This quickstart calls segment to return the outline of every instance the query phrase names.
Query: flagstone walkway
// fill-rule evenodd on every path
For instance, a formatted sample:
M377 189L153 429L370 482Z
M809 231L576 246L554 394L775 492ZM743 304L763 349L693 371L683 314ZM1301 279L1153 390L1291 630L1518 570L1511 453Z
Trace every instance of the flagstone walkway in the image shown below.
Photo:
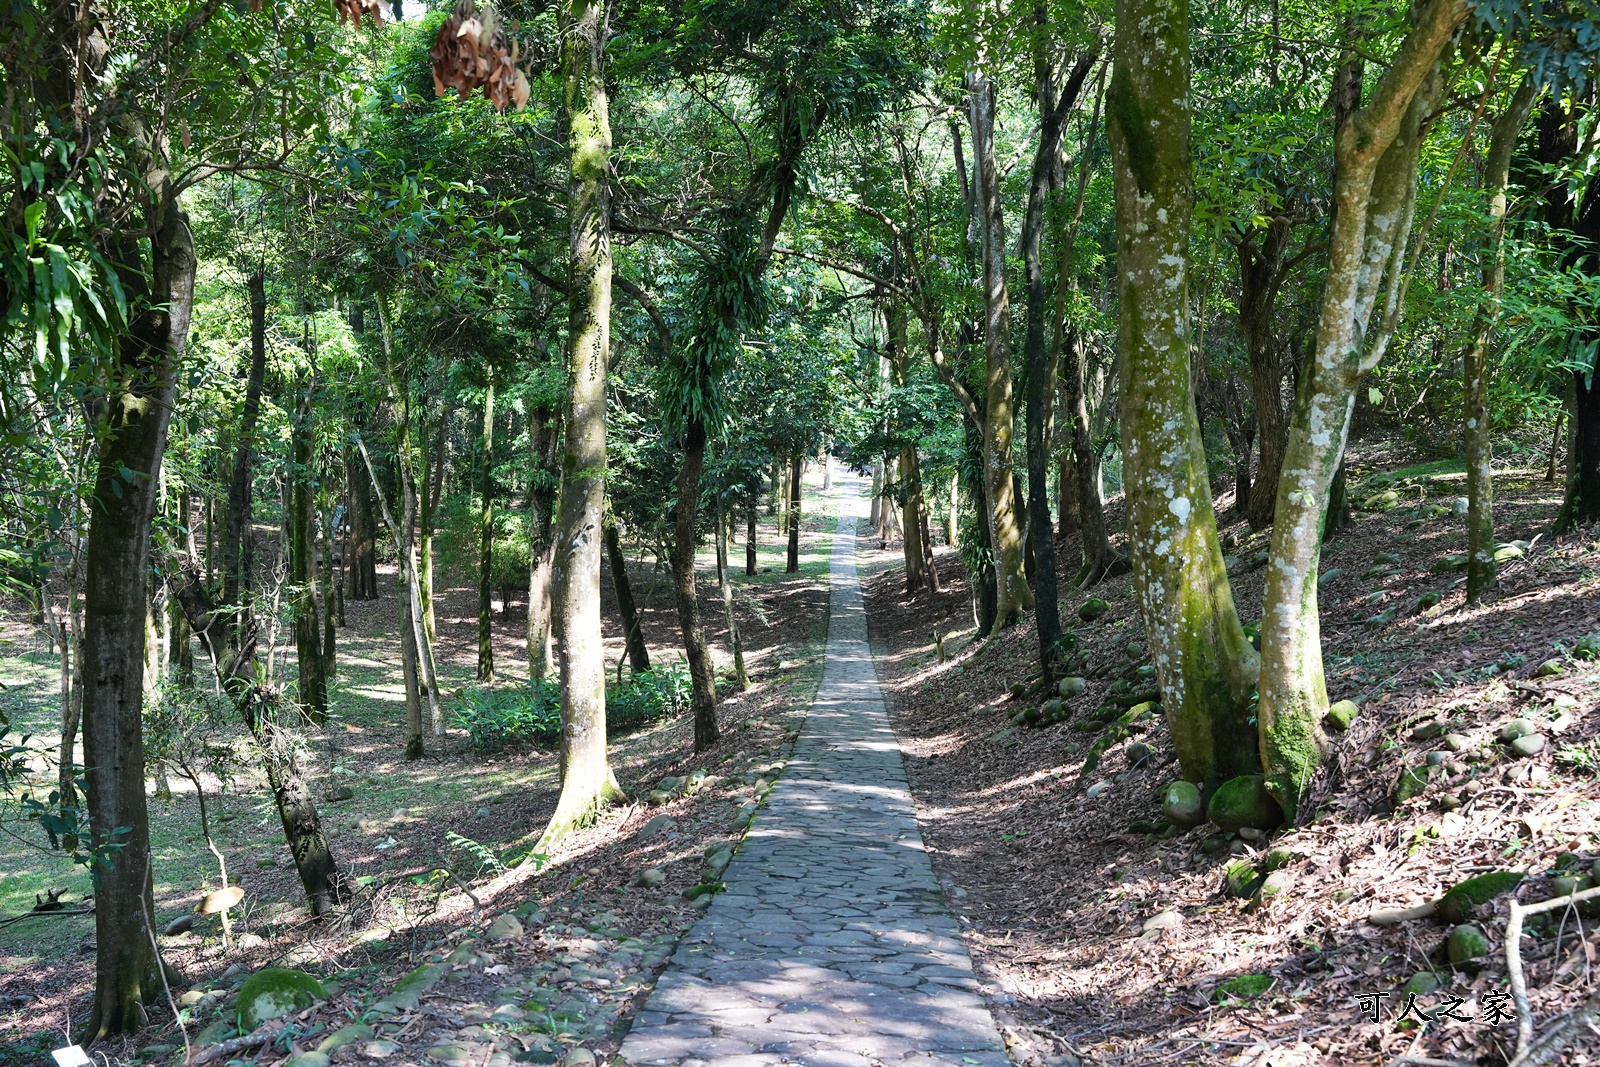
M832 546L830 627L822 685L785 771L761 808L724 877L726 887L680 945L621 1048L622 1060L638 1067L1007 1067L1008 1057L973 975L955 920L945 907L918 829L897 740L888 721L867 643L865 616L855 563L855 526L865 504L853 478L837 486L844 508Z

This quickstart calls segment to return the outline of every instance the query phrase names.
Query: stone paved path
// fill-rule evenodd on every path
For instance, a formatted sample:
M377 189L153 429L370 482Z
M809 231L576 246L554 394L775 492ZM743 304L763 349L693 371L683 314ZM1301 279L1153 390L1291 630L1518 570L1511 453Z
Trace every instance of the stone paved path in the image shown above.
M864 610L854 559L856 521L865 506L852 479L839 486L845 510L832 546L830 627L822 685L789 762L723 877L727 887L684 939L620 1049L627 1064L685 1067L1005 1067L1010 1061L974 978L955 920L946 910L916 823L897 740L889 724L867 645Z

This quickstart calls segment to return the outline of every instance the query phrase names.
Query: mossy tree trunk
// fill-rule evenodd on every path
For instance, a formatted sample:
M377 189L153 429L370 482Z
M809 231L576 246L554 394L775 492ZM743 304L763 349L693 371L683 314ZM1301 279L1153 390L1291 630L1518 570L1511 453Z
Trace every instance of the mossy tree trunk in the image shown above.
M1463 422L1468 498L1467 534L1468 556L1466 596L1469 603L1477 600L1495 584L1492 453L1487 403L1489 360L1494 332L1498 324L1505 277L1505 234L1510 164L1515 145L1538 93L1532 77L1525 77L1505 110L1493 121L1483 177L1483 187L1489 198L1490 234L1483 255L1482 288L1473 339L1463 354Z
M569 317L566 356L567 388L559 497L553 539L552 604L561 695L561 791L555 810L539 841L541 850L622 794L608 763L599 579L606 465L606 396L611 298L612 251L610 229L609 155L611 146L608 99L604 81L604 53L608 29L605 5L594 0L565 0L558 12L565 105L569 131Z
M1040 114L1040 128L1029 184L1029 194L1020 238L1028 302L1024 346L1025 437L1028 472L1029 539L1034 560L1033 583L1039 663L1046 688L1051 684L1056 653L1062 633L1059 611L1057 566L1048 496L1048 479L1051 442L1052 397L1055 389L1058 351L1047 343L1046 332L1052 306L1047 302L1043 252L1047 199L1058 170L1062 131L1096 59L1091 55L1076 59L1058 93L1047 5L1041 0L1035 0L1031 34L1035 74L1035 97Z
M531 465L528 499L529 517L529 575L526 653L530 680L541 680L548 677L553 667L553 651L551 637L551 572L554 551L553 522L558 477L554 469L559 437L559 420L552 420L545 411L539 410L531 414L529 434Z
M1014 391L1010 352L1010 316L1005 257L1005 236L994 142L996 91L994 83L979 73L968 78L969 119L973 137L975 185L974 194L978 209L985 317L984 330L986 364L983 439L989 536L996 574L996 626L1005 627L1015 623L1023 611L1033 607L1033 596L1024 573L1022 533L1017 520L1012 465Z
M1190 372L1187 266L1193 194L1189 143L1190 15L1185 0L1117 0L1114 59L1107 111L1115 180L1120 364L1120 413L1129 532L1137 598L1150 641L1165 712L1184 777L1210 787L1258 768L1248 706L1256 662L1237 615L1220 550Z
M897 473L893 487L894 499L901 509L903 534L902 545L905 568L905 588L907 593L914 594L927 587L929 577L925 557L922 515L924 504L917 450L914 439L902 438L897 461ZM900 301L892 301L886 309L888 360L894 388L907 385L910 369L910 354L907 333L907 314ZM891 424L888 428L891 435L899 436L899 428Z
M1400 312L1404 256L1413 218L1424 120L1441 95L1440 59L1468 11L1464 0L1430 0L1417 6L1407 35L1366 106L1352 112L1335 133L1334 213L1328 248L1329 261L1313 351L1298 385L1278 492L1263 607L1259 713L1261 755L1270 790L1293 825L1327 747L1321 723L1327 707L1316 587L1331 490L1342 461L1358 381L1382 358Z

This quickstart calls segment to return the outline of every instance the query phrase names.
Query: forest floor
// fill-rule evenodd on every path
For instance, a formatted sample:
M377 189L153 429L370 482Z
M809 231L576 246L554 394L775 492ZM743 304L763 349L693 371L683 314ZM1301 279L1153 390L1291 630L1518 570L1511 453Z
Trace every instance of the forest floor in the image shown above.
M375 1028L341 1030L339 1059L458 1063L556 1062L570 1048L612 1052L663 962L710 898L683 895L707 879L702 861L735 842L783 761L819 682L826 637L833 516L818 474L809 476L798 574L784 574L784 548L770 517L760 524L758 575L743 576L743 544L735 546L736 606L753 688L720 700L721 740L695 755L690 717L682 714L613 738L609 757L629 801L559 843L539 868L519 868L554 807L558 781L556 753L529 749L479 753L455 724L417 763L402 759L404 709L392 567L380 572L381 600L347 604L347 626L338 632L338 679L327 729L308 734L303 755L335 857L361 881L357 902L334 923L310 920L270 797L236 726L220 726L214 739L244 756L227 782L203 775L214 839L247 896L234 917L235 948L224 951L214 917L161 941L163 954L184 980L174 988L192 1042L214 1042L232 1034L229 993L264 964L301 967L328 978L331 998L283 1032L262 1063L315 1047L351 1019L374 1018ZM35 895L58 889L72 910L90 891L88 874L66 863L11 803L0 823L0 917L26 916L0 928L0 1064L37 1064L87 1012L93 981L94 918L67 912L32 915ZM150 797L157 927L163 928L221 882L202 836L193 788L174 776L169 797ZM0 636L0 704L18 731L46 748L58 743L56 657L16 611ZM443 575L437 607L441 688L454 699L473 682L477 648L476 588ZM629 569L654 664L682 659L670 578L635 551ZM168 1010L138 1043L98 1047L113 1062L182 1060L183 1039ZM495 619L496 663L503 685L526 680L524 604ZM722 683L731 670L712 554L700 559L701 610ZM623 650L609 575L601 576L607 660L613 671ZM644 798L663 778L709 776L655 806ZM397 1021L383 1023L370 1009L386 997L406 1005ZM293 649L278 649L277 671L292 676ZM412 992L396 992L415 968ZM339 786L354 796L328 801Z
M1179 833L1161 819L1160 790L1179 774L1161 721L1110 748L1091 772L1082 771L1096 728L1083 717L1116 687L1142 688L1143 633L1127 576L1080 594L1062 583L1062 613L1088 663L1088 692L1066 703L1080 721L1033 728L1010 717L1043 697L1011 692L1038 672L1031 621L973 644L970 594L951 549L940 550L942 593L906 597L898 545L862 537L862 565L875 653L930 851L1015 1061L1024 1064L1252 1065L1506 1064L1517 1041L1503 942L1508 896L1488 900L1469 917L1489 939L1488 956L1456 969L1444 957L1448 924L1432 916L1380 927L1367 921L1375 910L1428 903L1465 878L1501 869L1526 873L1516 895L1525 903L1552 897L1551 872L1588 869L1600 853L1600 662L1584 658L1576 643L1600 629L1600 530L1554 539L1547 532L1561 495L1536 472L1504 472L1495 480L1499 536L1533 542L1525 557L1502 565L1500 587L1476 607L1465 605L1460 574L1443 557L1465 551L1463 523L1449 509L1464 488L1447 463L1404 468L1405 459L1362 448L1350 458L1354 520L1326 548L1320 596L1330 700L1355 699L1362 709L1349 732L1333 735L1334 757L1313 821L1268 839L1245 840L1207 825ZM1558 911L1531 923L1522 951L1537 1034L1548 1034L1596 989L1593 968L1600 941L1593 915ZM1260 617L1265 534L1251 535L1224 497L1217 504L1241 618ZM1277 896L1236 897L1225 889L1226 864L1243 860L1245 879L1281 864ZM1498 730L1524 717L1547 739L1542 752L1524 759L1498 740ZM1600 1039L1582 1028L1560 1063L1600 1062ZM1091 594L1110 604L1095 622L1079 622L1078 607ZM1079 555L1074 539L1058 543L1058 565L1070 575ZM1420 795L1397 803L1397 784L1410 768ZM934 633L945 634L947 661L939 656ZM1380 1021L1370 1021L1363 1002L1377 1003ZM1398 496L1361 503L1391 488Z

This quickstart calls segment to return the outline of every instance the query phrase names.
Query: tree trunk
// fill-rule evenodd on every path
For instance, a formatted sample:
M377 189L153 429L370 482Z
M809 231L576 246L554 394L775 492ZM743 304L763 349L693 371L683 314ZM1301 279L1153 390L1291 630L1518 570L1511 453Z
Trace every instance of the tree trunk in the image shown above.
M745 663L742 643L735 615L732 588L728 573L728 546L731 517L719 506L717 517L717 540L716 549L719 589L723 603L730 644L735 666L736 683L739 693L749 689L750 682Z
M1464 0L1427 0L1417 6L1407 36L1368 104L1340 124L1335 136L1334 210L1329 242L1329 263L1313 351L1298 384L1277 498L1263 603L1259 712L1261 753L1270 789L1293 825L1327 747L1321 723L1327 708L1316 586L1331 488L1341 465L1357 382L1381 359L1397 320L1404 257L1413 219L1423 123L1441 92L1438 61L1467 13Z
M996 624L1006 628L1034 604L1024 573L1022 534L1017 522L1012 481L1013 381L1010 359L1010 319L1005 260L1005 236L993 138L995 115L995 86L985 76L969 75L969 109L974 151L985 313L986 371L984 446L984 473L987 489L989 535L997 582Z
M953 472L950 479L946 525L947 545L952 548L959 548L959 475Z
M693 688L692 706L694 715L695 751L703 751L720 737L717 721L714 671L699 612L695 570L696 530L700 481L706 449L705 423L692 418L684 427L682 466L679 473L671 560L677 609Z
M348 546L346 562L348 594L351 599L361 601L377 599L379 595L376 571L376 548L377 534L371 487L363 472L358 472L353 454L346 450L346 477L349 503L347 520Z
M437 629L433 575L433 552L435 497L429 484L439 485L442 474L430 477L432 459L435 455L442 465L444 453L442 445L431 453L427 448L427 423L424 406L424 416L415 420L415 453L407 451L402 467L402 483L405 490L416 498L415 510L417 530L418 585L421 598L425 640L421 662L425 679L431 692L436 688L436 669L434 651L437 644ZM433 724L435 736L443 736L443 718L433 715ZM410 391L408 386L406 396L408 422L413 420ZM430 713L438 708L438 704L436 698L430 702ZM444 411L440 417L442 426L449 413ZM409 466L414 455L415 467Z
M409 457L412 425L408 398L396 388L391 321L385 298L380 297L377 304L381 340L395 422L397 466L399 470L402 514L398 523L389 507L373 465L362 442L357 438L385 524L390 528L397 556L402 640L410 642L414 670L407 678L408 715L413 692L417 706L417 722L408 722L407 759L420 759L423 755L421 733L424 724L440 720L436 693L430 669L430 656L426 636L415 541L418 495Z
M647 646L642 633L642 623L631 590L631 585L626 568L626 559L621 547L619 533L615 519L609 514L605 518L604 543L625 640L626 655L632 669L636 674L651 670Z
M884 465L881 458L875 458L873 463L870 501L869 508L869 525L876 530L881 527L883 501L882 496L883 491Z
M493 474L494 387L491 379L485 390L482 430L482 454L480 462L480 547L478 603L478 641L477 680L492 686L495 680L493 647L492 602L493 555L494 547Z
M168 567L167 583L192 626L209 645L210 658L216 666L217 679L256 742L285 835L313 916L326 914L348 898L348 886L338 868L307 785L300 772L292 738L284 732L280 721L282 706L276 690L261 682L256 657L258 645L257 620L251 607L216 606L199 580L198 568L191 563ZM219 634L229 635L226 644L214 639Z
M65 574L65 593L64 628L66 632L66 645L62 654L62 727L58 755L59 760L58 775L59 802L62 807L76 807L80 802L76 786L76 773L79 769L74 753L81 716L83 693L82 663L83 657L83 617L79 594L79 565L84 543L75 535L74 546Z
M792 455L788 483L788 504L787 513L788 535L786 573L797 573L799 566L799 550L802 509L802 488L803 456L797 451Z
M1556 479L1558 462L1561 454L1561 448L1566 412L1564 407L1557 411L1548 456L1544 480L1549 483L1553 483Z
M968 554L976 563L975 573L970 574L974 617L978 637L989 636L995 628L998 597L996 578L989 538L989 525L985 520L974 523L976 541ZM963 413L963 446L965 455L961 470L968 496L980 516L987 515L986 486L981 476L973 476L982 470L983 436L982 424Z
M434 652L435 634L432 609L431 552L432 539L431 518L420 515L427 500L424 486L417 478L417 471L426 472L426 457L416 457L412 447L413 416L410 395L408 391L401 395L401 417L397 421L397 453L400 472L404 534L400 545L405 561L402 573L407 576L416 622L417 659L424 707L430 732L436 737L443 737L445 730L439 696ZM398 438L400 427L406 430L403 447Z
M1253 229L1235 243L1240 273L1239 323L1248 358L1259 445L1259 465L1257 475L1250 485L1249 502L1239 505L1253 531L1271 526L1286 437L1286 424L1281 395L1283 371L1280 346L1275 331L1276 301L1287 272L1286 252L1293 221L1281 214L1272 216L1258 243Z
M928 585L921 515L924 505L916 443L901 437L894 496L901 509L903 534L902 545L905 568L905 589L908 594L916 594ZM894 388L904 387L909 379L910 355L907 334L907 318L903 306L896 302L886 309L888 359ZM900 428L892 424L886 427L892 439L900 434Z
M328 697L316 592L317 576L313 558L315 509L314 504L313 409L314 376L304 383L291 428L292 469L290 531L290 590L298 668L299 702L312 723L319 725L325 723L328 711Z
M1114 65L1107 110L1115 180L1120 364L1120 413L1129 532L1137 597L1151 646L1165 713L1184 776L1207 789L1258 768L1249 705L1255 659L1237 616L1220 551L1190 373L1187 273L1192 192L1187 101L1190 73L1188 5L1177 0L1117 0Z
M1525 76L1505 110L1492 124L1483 181L1484 191L1488 194L1491 225L1482 274L1483 293L1477 313L1477 330L1463 357L1463 417L1468 499L1467 533L1468 557L1466 592L1467 602L1474 602L1496 582L1492 501L1492 454L1487 401L1490 350L1498 323L1505 276L1505 233L1510 163L1515 145L1531 111L1537 91L1533 77Z
M1554 525L1556 533L1564 533L1600 520L1600 358L1594 354L1600 346L1600 329L1592 328L1577 333L1568 352L1572 365L1567 396L1568 419L1570 427L1567 480L1563 501ZM1561 254L1562 269L1576 276L1600 274L1600 183L1590 180L1581 203L1575 204L1569 182L1553 182L1547 190L1546 224ZM1578 150L1579 106L1574 100L1572 112L1551 101L1541 122L1539 161L1547 165L1563 163Z
M258 270L247 278L250 306L250 337L251 353L244 400L239 422L226 504L219 530L219 552L223 602L236 605L249 592L253 567L252 502L254 448L266 362L265 325L266 302L263 273Z
M554 544L552 533L554 492L558 478L553 468L559 437L559 421L552 425L544 412L538 410L530 419L531 474L528 498L529 516L530 563L526 652L530 681L547 679L553 668L553 650L551 638L551 570L553 562Z
M1069 432L1069 445L1059 452L1057 464L1058 521L1056 535L1058 539L1065 539L1077 533L1080 525L1077 501L1076 477L1073 464Z
M1058 162L1062 127L1094 62L1093 56L1077 60L1058 97L1056 93L1047 7L1043 0L1035 0L1033 23L1035 93L1041 115L1041 128L1030 178L1029 195L1020 239L1028 297L1024 349L1025 429L1028 476L1029 537L1034 565L1033 582L1039 661L1046 689L1052 683L1054 659L1061 637L1055 550L1048 497L1051 404L1056 367L1046 340L1047 301L1042 256L1042 236L1046 221L1046 200Z
M604 681L605 665L600 621L599 556L602 537L606 447L605 413L612 265L608 172L611 137L603 69L607 28L604 5L565 0L559 11L561 54L570 148L569 199L570 236L567 352L568 389L552 577L553 619L558 638L562 718L562 790L552 819L540 838L540 850L621 794L607 760Z
M175 395L174 375L181 360L192 310L196 257L187 217L161 181L154 183L160 202L159 228L152 238L149 281L131 269L121 284L143 298L119 348L114 390L97 411L102 430L87 548L84 616L82 725L91 846L96 853L94 1001L81 1044L140 1030L147 1022L144 1003L158 994L149 917L153 917L149 837L142 730L143 648L151 528L169 419Z
M747 504L745 509L746 519L745 568L747 576L754 576L757 572L757 518L755 502L752 498Z

